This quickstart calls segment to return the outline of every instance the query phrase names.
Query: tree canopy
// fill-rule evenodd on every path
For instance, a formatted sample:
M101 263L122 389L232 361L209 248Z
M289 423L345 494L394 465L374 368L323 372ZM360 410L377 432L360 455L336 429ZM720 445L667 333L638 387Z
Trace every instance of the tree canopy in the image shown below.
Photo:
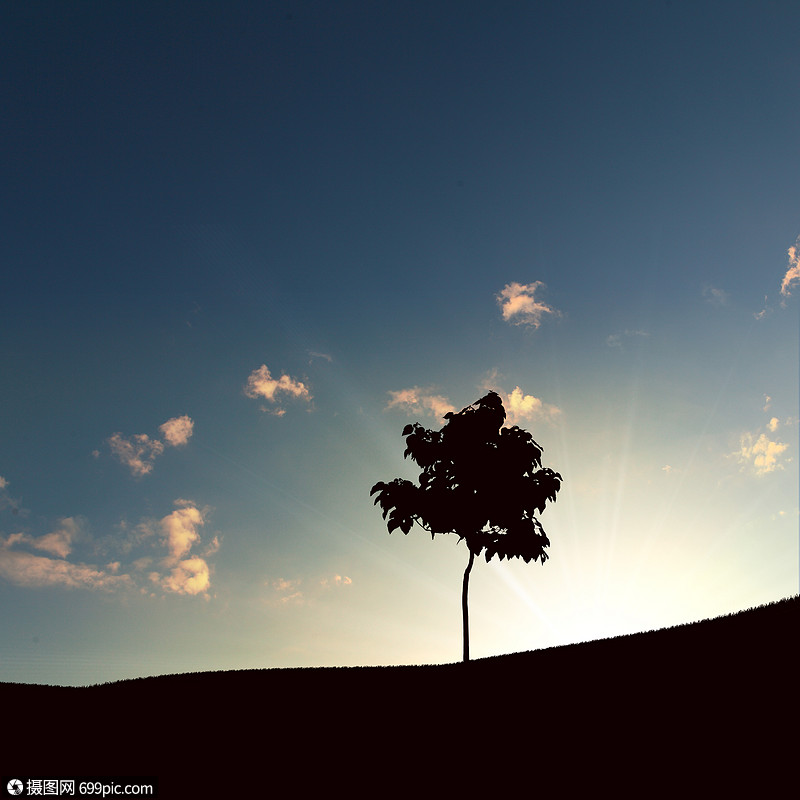
M418 423L406 425L402 435L406 437L405 458L409 457L422 468L418 485L401 478L375 484L370 491L380 505L390 534L398 528L407 535L415 522L432 534L456 533L476 556L484 552L487 563L494 557L546 561L549 539L534 513L543 513L547 501L554 502L562 481L560 474L541 466L542 448L528 432L516 426L503 428L506 416L500 396L493 391L459 412L445 414L446 423L440 431L425 429Z

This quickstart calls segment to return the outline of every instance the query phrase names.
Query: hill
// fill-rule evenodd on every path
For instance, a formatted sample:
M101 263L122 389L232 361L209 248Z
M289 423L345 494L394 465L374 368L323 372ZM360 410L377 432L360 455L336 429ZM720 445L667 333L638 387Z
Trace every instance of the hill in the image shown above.
M567 795L594 785L639 786L643 779L656 787L685 780L713 791L751 779L763 785L794 765L797 717L797 667L800 596L738 613L657 631L447 665L250 670L172 675L83 687L62 687L0 683L0 702L6 722L2 751L3 775L51 776L157 776L160 797L209 797L225 785L236 796L264 796L280 788L298 792L413 789L424 796L461 787L514 787L517 780L560 788Z

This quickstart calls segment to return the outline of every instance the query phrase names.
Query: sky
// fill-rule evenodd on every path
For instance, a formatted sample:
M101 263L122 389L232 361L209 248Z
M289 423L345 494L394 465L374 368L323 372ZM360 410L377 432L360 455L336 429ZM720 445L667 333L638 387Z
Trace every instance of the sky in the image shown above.
M376 481L418 477L400 434L410 421L438 430L445 414L496 390L509 416L544 448L542 463L564 476L558 499L540 517L551 542L547 564L477 560L470 581L470 655L479 658L649 630L729 613L798 594L798 303L800 299L800 59L797 2L276 2L65 3L5 2L0 10L0 261L0 681L82 685L150 675L222 669L451 663L461 659L461 580L469 554L457 537L388 531L368 491Z

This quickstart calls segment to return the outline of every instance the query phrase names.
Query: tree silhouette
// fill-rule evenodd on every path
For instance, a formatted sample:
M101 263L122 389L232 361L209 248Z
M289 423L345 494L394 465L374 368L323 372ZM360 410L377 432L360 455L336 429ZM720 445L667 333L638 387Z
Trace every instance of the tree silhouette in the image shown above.
M458 413L447 412L444 417L447 421L440 431L429 430L416 423L406 425L401 434L407 438L404 458L409 456L422 468L418 485L401 478L374 484L369 495L377 494L374 503L380 505L390 534L399 527L407 535L416 521L434 538L435 534L454 533L468 545L469 557L462 585L463 659L469 661L468 592L469 579L475 556L484 552L487 563L496 555L500 558L521 558L526 562L539 559L543 565L548 556L544 549L551 544L533 511L543 512L547 501L554 502L562 480L561 475L541 466L542 447L535 442L530 433L515 426L503 428L506 414L499 394L492 391Z

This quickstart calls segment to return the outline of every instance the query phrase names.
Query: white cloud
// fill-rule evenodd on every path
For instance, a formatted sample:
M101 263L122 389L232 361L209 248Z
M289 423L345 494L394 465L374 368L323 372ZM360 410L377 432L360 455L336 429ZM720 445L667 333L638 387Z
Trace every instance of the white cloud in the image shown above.
M779 426L779 422L778 418L774 417L769 420L768 427L771 432L775 432Z
M0 476L0 489L5 489L8 485L8 481L2 476Z
M115 433L107 440L112 451L123 464L129 467L134 476L138 477L148 474L152 469L155 458L163 453L164 447L163 443L156 439L152 439L146 434L137 434L126 440L120 433Z
M397 391L389 391L390 400L386 407L388 409L399 407L404 409L408 412L416 414L425 414L441 420L446 413L457 410L444 396L435 393L431 390L418 387L413 387Z
M185 445L193 434L194 421L187 415L173 418L162 424L159 428L167 444L175 447Z
M277 403L281 397L287 397L301 399L309 402L313 399L308 388L304 383L291 377L287 374L283 374L277 379L273 378L266 365L262 365L248 376L247 383L244 389L245 395L251 398L261 397L272 403ZM279 408L271 412L278 416L285 414L285 409ZM268 409L262 406L262 410L267 411Z
M795 283L800 282L800 238L799 236L794 245L789 248L787 252L789 261L788 260L787 270L782 280L780 292L783 297L786 298L791 295L791 291ZM785 299L781 302L785 306Z
M543 316L550 315L559 316L560 312L535 298L536 291L544 285L540 280L529 284L522 284L515 282L506 285L496 297L497 301L501 307L503 319L514 324L531 326L535 329L540 326Z

